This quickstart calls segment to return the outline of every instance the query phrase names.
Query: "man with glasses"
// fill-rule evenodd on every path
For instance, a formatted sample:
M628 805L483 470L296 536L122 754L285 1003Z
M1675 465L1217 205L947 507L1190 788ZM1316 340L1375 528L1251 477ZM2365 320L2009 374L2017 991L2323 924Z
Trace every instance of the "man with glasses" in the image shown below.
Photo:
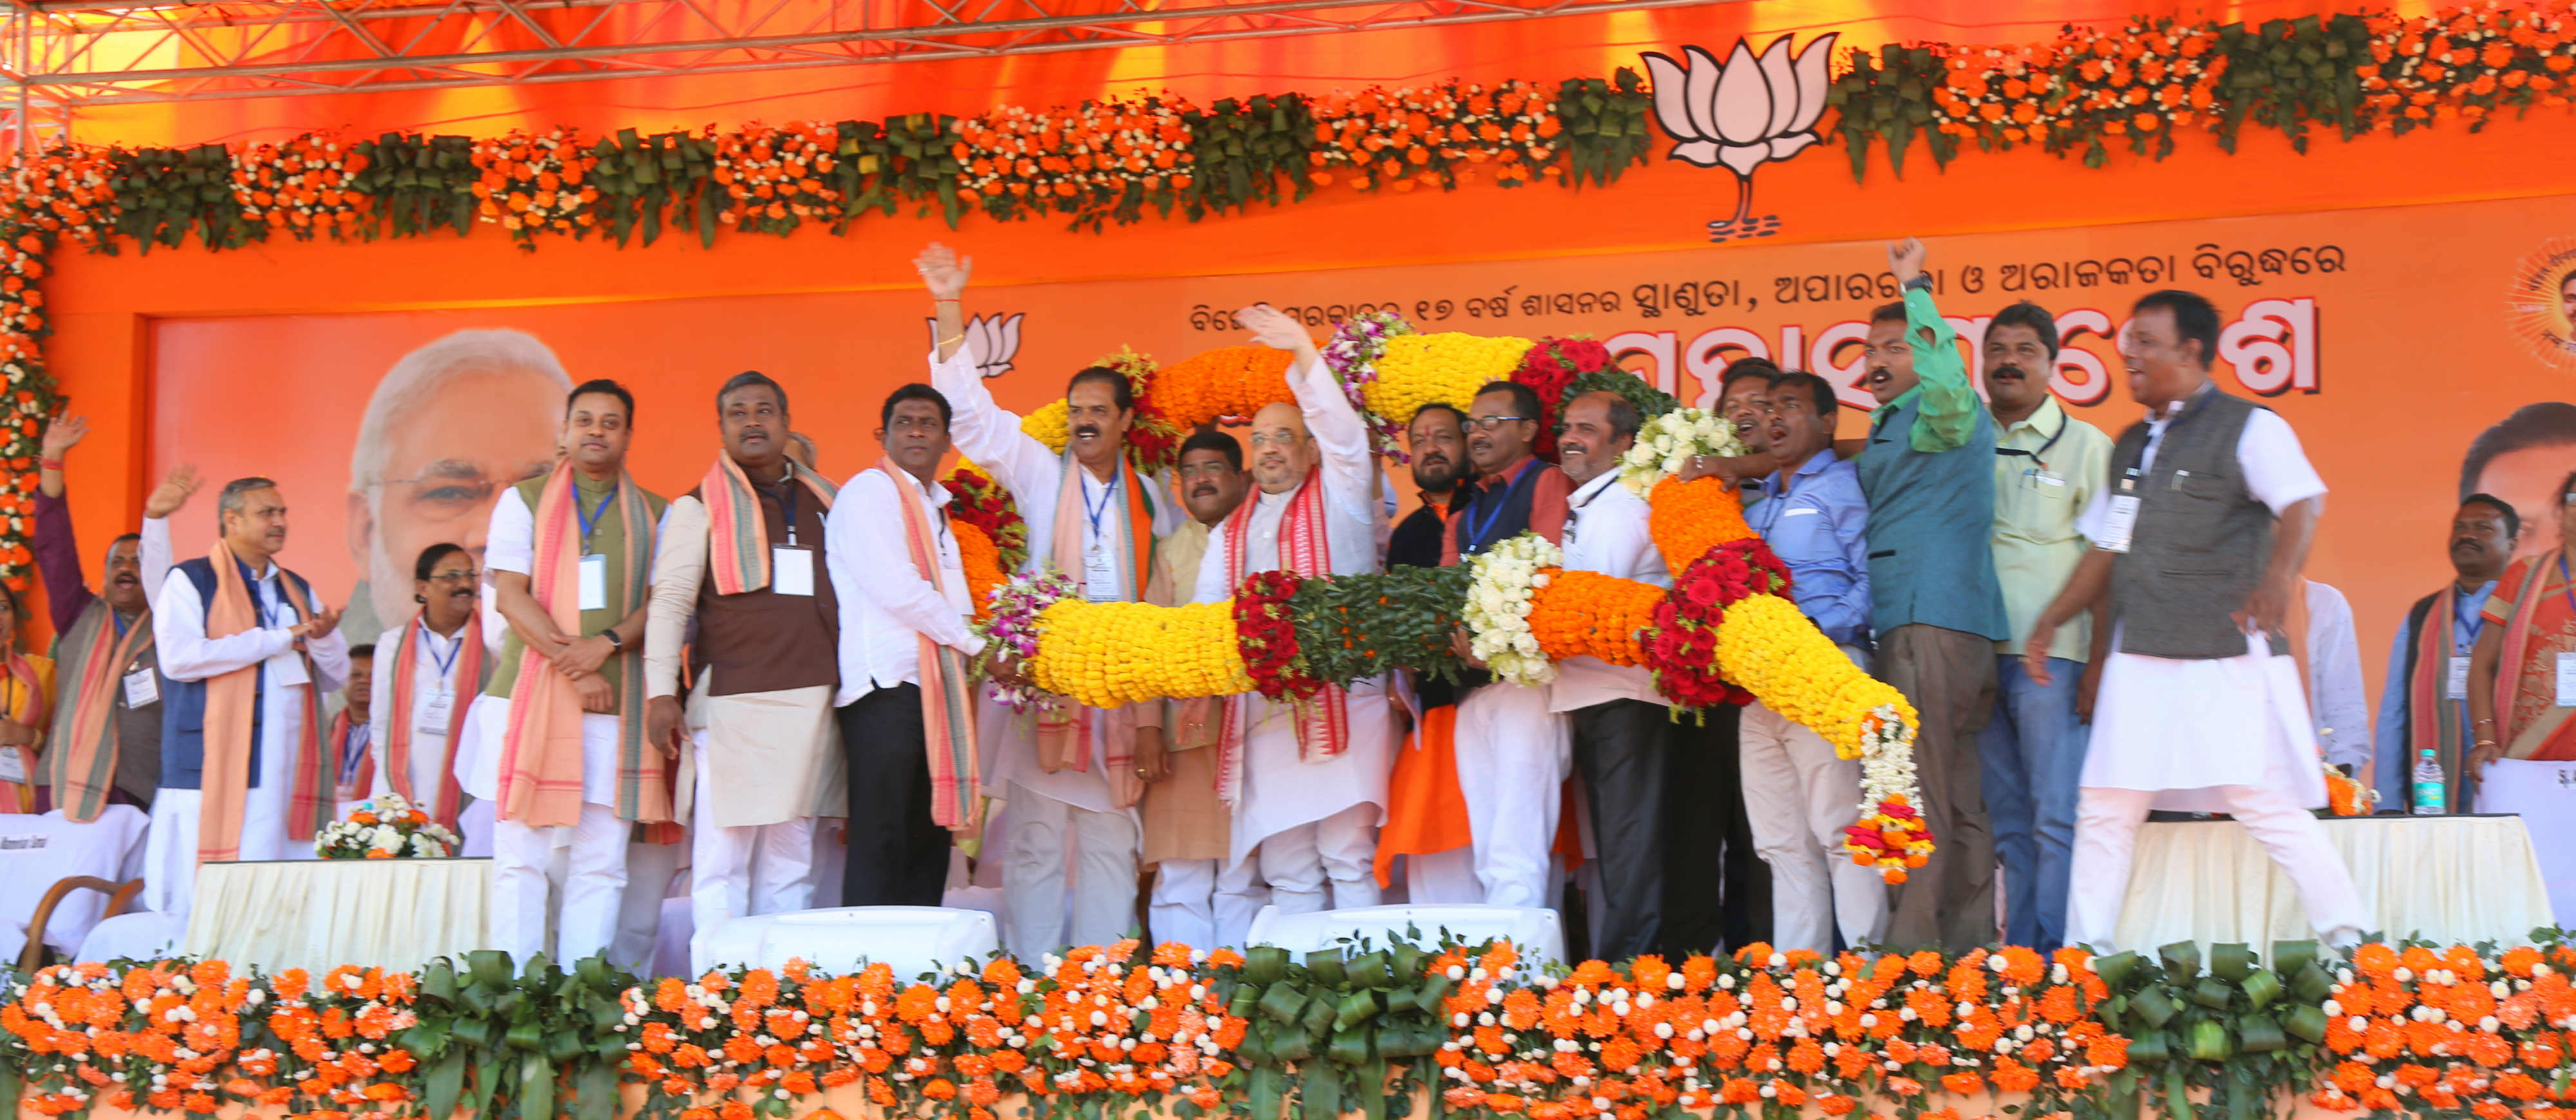
M1227 870L1217 886L1221 893L1240 894L1255 855L1273 905L1286 915L1374 906L1380 898L1373 867L1378 825L1382 824L1394 731L1382 675L1324 687L1310 699L1288 704L1246 694L1227 698L1218 728L1217 791L1232 810ZM1251 432L1252 472L1259 492L1238 506L1212 538L1195 579L1195 603L1224 603L1249 574L1276 570L1311 579L1376 572L1374 470L1364 422L1338 387L1301 323L1266 304L1238 311L1237 321L1261 344L1296 355L1286 377L1297 403L1273 402L1257 410Z
M415 562L413 589L417 612L376 646L368 712L377 720L370 737L376 756L369 796L396 793L463 837L472 834L480 851L493 821L489 803L477 801L470 813L454 768L468 699L488 683L490 659L486 657L480 606L480 574L464 546L442 542L425 548Z
M361 577L340 630L356 642L371 642L411 611L412 562L430 543L459 543L480 566L488 523L500 489L546 473L555 457L559 422L556 408L572 385L552 351L534 337L515 330L469 330L452 333L406 354L379 382L365 410L353 451L347 508L348 546Z
M2105 486L2112 441L2096 427L2069 415L2050 391L2060 341L2052 315L2032 301L2022 301L1997 312L1984 335L1984 380L1997 441L1993 465L1995 504L1990 548L2010 630L1995 646L1998 684L1994 714L1979 736L1983 792L2005 885L2005 943L2050 951L2063 943L2075 814L2093 696L2110 636L2104 602L2076 616L2053 636L2050 685L2037 684L2020 666L2025 634L2086 553L2076 522L2083 509Z
M1548 689L1497 681L1478 673L1459 703L1455 736L1458 779L1470 822L1475 873L1487 904L1549 909L1556 893L1551 864L1569 748L1568 719L1549 710ZM1479 476L1473 495L1451 516L1443 542L1444 564L1458 564L1525 532L1535 532L1552 543L1562 544L1573 484L1562 470L1534 455L1541 407L1534 389L1512 381L1494 381L1482 387L1470 405L1467 453ZM1468 656L1468 639L1463 629L1452 638L1462 656Z

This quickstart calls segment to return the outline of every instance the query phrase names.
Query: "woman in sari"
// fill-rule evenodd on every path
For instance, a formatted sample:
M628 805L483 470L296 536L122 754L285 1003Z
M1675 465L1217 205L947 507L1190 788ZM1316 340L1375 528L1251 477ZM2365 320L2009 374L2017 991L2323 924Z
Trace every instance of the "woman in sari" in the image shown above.
M42 811L35 782L41 772L39 758L49 715L48 702L53 690L54 663L45 657L25 655L20 649L19 604L15 593L0 586L0 647L6 650L6 673L0 675L0 814L34 814Z
M2576 538L2576 474L2571 474L2560 490L2560 541L2543 553L2514 561L2501 576L2482 613L2486 623L2472 655L2467 692L2473 747L2465 767L2470 783L2493 776L2489 765L2504 760L2543 762L2576 760L2576 670L2576 586L2570 586L2569 555Z

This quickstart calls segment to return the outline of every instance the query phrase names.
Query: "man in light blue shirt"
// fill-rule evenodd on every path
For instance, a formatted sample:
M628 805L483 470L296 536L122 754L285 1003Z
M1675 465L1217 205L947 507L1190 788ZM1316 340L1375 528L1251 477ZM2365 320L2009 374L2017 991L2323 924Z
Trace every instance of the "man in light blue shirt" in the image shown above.
M2357 779L2368 769L2383 809L2402 810L2411 805L2411 772L2421 750L2433 748L2455 793L2449 804L2452 811L2464 811L2456 793L2461 787L2462 758L2475 737L2467 709L2467 660L2485 626L2482 611L2515 550L2521 524L2515 508L2496 496L2477 492L2462 499L2449 531L2449 558L2455 570L2454 582L2414 603L2393 638L2373 740L2374 749L2348 747L2328 752L2328 762L2346 767ZM2412 704L2416 696L2442 698L2435 711L2419 713Z
M1887 893L1876 872L1839 856L1843 834L1858 812L1860 771L1858 761L1842 759L1824 738L1758 703L1747 705L1741 717L1741 758L1744 797L1756 848L1772 870L1775 947L1831 953L1837 927L1846 946L1857 947L1879 940L1887 914ZM1855 469L1831 450L1838 409L1832 385L1811 373L1786 373L1774 378L1763 423L1771 451L1783 467L1763 482L1763 498L1747 511L1748 521L1792 573L1792 598L1804 613L1858 663L1872 608L1864 534L1869 514Z

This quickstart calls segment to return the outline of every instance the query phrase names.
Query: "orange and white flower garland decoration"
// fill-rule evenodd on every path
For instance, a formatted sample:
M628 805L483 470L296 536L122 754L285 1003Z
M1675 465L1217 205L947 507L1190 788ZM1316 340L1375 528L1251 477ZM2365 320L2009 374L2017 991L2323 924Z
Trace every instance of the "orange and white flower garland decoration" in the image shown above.
M950 153L968 169L959 186L959 196L970 203L998 195L1020 198L1075 200L1088 194L1112 200L1133 185L1147 192L1188 189L1194 162L1187 119L1193 109L1187 99L1167 95L1087 102L1075 109L1032 110L1017 106L998 109L958 124L959 139Z
M1472 654L1503 680L1529 687L1553 682L1559 671L1542 647L1529 621L1534 599L1564 562L1561 549L1535 533L1525 533L1494 545L1472 558L1472 574L1468 594L1460 616L1470 632Z
M567 233L590 227L595 220L589 206L599 198L597 188L586 181L598 161L576 129L557 128L538 135L515 130L503 136L476 142L472 159L480 175L473 188L481 221L498 224L522 237L540 231Z
M351 234L370 214L374 197L354 188L353 177L367 169L368 162L364 154L342 150L339 144L308 134L278 145L261 144L232 153L232 190L245 219L288 230L299 238L310 239L317 231L330 230L343 235Z
M717 221L761 231L786 232L804 219L837 215L841 194L822 179L834 169L839 138L836 126L811 122L798 122L775 128L755 123L735 132L709 133L716 149L712 178L723 190L729 203Z
M1329 186L1337 170L1355 171L1350 180L1363 189L1385 184L1401 192L1472 176L1475 169L1490 163L1497 183L1527 182L1542 174L1562 174L1553 161L1561 126L1551 94L1535 83L1513 80L1496 87L1456 83L1329 95L1314 104L1318 145L1311 154L1310 182Z

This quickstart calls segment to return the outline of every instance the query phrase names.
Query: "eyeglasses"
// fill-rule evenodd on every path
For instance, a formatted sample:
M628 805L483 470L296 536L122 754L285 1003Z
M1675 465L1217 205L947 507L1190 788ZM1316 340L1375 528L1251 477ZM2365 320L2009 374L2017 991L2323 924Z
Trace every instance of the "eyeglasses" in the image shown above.
M1288 446L1301 442L1303 436L1299 433L1282 430L1270 432L1256 432L1251 434L1250 443L1257 448L1274 445Z
M1495 416L1473 417L1468 420L1469 425L1486 431L1492 431L1504 423L1529 421L1535 418L1507 415L1493 415Z
M480 514L488 509L499 489L545 474L545 468L536 468L514 479L498 481L479 475L442 475L377 482L372 487L396 487L402 490L401 502L410 517L425 523L449 522Z

